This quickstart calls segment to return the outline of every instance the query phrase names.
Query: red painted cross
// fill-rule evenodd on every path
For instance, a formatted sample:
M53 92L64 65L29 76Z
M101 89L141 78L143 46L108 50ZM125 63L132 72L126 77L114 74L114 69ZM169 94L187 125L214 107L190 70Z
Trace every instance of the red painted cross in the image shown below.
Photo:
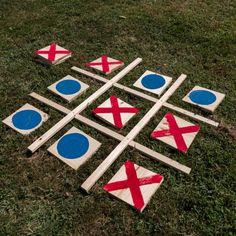
M110 72L110 68L109 65L113 65L115 64L119 65L124 63L120 61L108 62L108 57L106 56L102 56L101 58L101 62L91 62L86 64L86 66L92 66L101 65L102 67L102 71L105 73Z
M125 169L127 177L127 180L123 180L111 183L106 184L103 188L105 190L109 192L117 190L129 188L132 198L135 207L140 210L142 209L145 203L140 188L140 186L145 185L157 183L161 183L163 179L163 176L156 174L151 176L140 178L137 177L137 174L134 165L134 163L130 161L126 161L124 165L125 165Z
M53 61L54 61L57 54L68 54L72 52L68 50L56 50L56 46L58 46L54 43L53 42L50 46L49 50L39 50L34 53L37 54L48 54L48 60Z
M179 150L185 153L187 152L188 148L186 144L182 134L189 133L197 132L200 130L200 126L196 125L189 126L183 127L179 127L176 121L174 116L170 113L166 113L165 117L168 123L169 127L169 129L165 130L160 130L152 132L151 136L155 138L166 136L173 136L174 139L178 149Z
M92 112L95 114L100 113L112 113L115 126L118 128L122 128L123 126L122 122L121 113L137 113L139 110L137 108L131 107L119 107L118 98L114 96L111 96L110 99L111 107L99 107L95 108Z

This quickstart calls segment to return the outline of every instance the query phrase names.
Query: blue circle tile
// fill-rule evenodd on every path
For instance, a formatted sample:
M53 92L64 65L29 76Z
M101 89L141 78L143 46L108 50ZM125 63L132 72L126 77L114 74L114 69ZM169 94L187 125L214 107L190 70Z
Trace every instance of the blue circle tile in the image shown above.
M74 159L82 157L88 150L89 148L89 141L87 137L82 134L78 133L71 133L63 136L59 141L57 145L57 150L60 155L65 158L70 159Z
M213 104L216 100L217 99L214 93L210 92L211 91L201 90L195 90L191 92L190 91L189 97L191 101L197 104L202 105L208 105Z
M34 110L26 109L28 110L22 110L14 114L12 118L13 125L18 129L25 130L29 130L34 128L38 126L42 120L41 114L38 112Z
M156 89L160 88L164 86L166 82L165 78L159 75L153 74L149 74L145 76L144 76L141 81L142 84L145 88L150 89Z
M77 81L69 79L65 80L63 80L58 83L57 82L56 89L56 90L62 94L67 95L69 95L77 93L79 90L80 92L81 87L80 83Z

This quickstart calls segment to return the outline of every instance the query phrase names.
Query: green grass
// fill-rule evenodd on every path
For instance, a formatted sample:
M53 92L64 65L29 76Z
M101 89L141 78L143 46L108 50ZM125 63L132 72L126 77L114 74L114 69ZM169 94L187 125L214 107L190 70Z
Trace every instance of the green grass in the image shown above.
M214 0L192 1L158 1L152 0L120 1L39 0L11 1L1 0L0 36L0 116L2 120L27 102L50 114L50 119L39 129L28 136L24 137L0 123L0 235L227 235L236 235L236 180L235 176L236 126L236 81L236 1L218 1ZM221 122L220 128L215 128L200 122L201 130L186 156L162 143L147 138L168 109L163 108L140 134L135 140L192 168L192 173L188 176L152 160L131 148L125 151L93 188L90 195L83 194L79 187L88 176L115 147L118 142L99 133L75 120L69 124L29 159L26 154L27 146L64 116L60 113L31 99L28 94L33 91L37 92L72 109L99 88L102 84L69 70L72 65L83 67L84 63L106 54L129 63L137 57L143 57L143 63L122 79L121 83L130 86L147 69L159 72L176 78L183 72L189 77L172 97L169 102ZM165 180L141 215L128 205L114 198L102 190L103 186L128 158L138 164L163 175ZM100 141L103 147L84 165L77 172L47 153L46 148L72 126L76 126ZM182 102L182 97L195 85L206 87L226 94L226 98L213 115L209 114ZM68 74L77 77L91 86L87 93L69 105L46 90L47 86ZM73 51L73 57L60 65L48 68L33 62L32 52L54 41L64 47ZM91 116L90 110L107 98L109 94L115 94L140 108L142 112L127 125L120 133L126 135L137 122L153 104L113 88L89 107L82 114L103 124ZM191 120L181 115L184 119Z

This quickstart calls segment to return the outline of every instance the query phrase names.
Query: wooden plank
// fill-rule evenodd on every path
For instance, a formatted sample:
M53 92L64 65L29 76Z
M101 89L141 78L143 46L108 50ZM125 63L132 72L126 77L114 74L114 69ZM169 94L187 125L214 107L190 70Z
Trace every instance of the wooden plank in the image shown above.
M179 163L149 148L145 147L145 146L134 141L131 141L129 144L130 146L135 148L142 153L152 158L157 161L159 161L164 164L174 168L184 173L188 174L192 171L191 170L190 168ZM79 114L77 114L75 118L76 119L89 126L93 128L110 137L114 138L119 141L122 141L124 138L124 136L120 134L89 119ZM71 112L71 111L63 106L48 99L34 92L29 95L41 102L50 106L65 114L67 114Z
M190 117L195 120L203 122L213 126L218 127L219 125L219 123L205 117L201 116L189 111L171 104L167 102L166 102L162 105L165 107L184 115L186 115ZM151 101L155 103L159 100L158 99L136 90L123 85L118 83L115 83L114 86L122 90L127 92L145 99ZM108 82L109 80L100 76L82 69L75 66L74 65L71 69L79 73L95 79L104 83Z
M104 160L97 168L85 181L81 186L87 193L96 182L106 171L113 163L123 151L129 144L138 134L150 120L160 109L163 105L163 103L167 101L168 99L176 90L186 78L187 76L183 74L182 74L157 102L134 127L128 134L120 143Z
M210 125L215 126L213 127L218 127L219 125L219 123L215 121L205 117L199 115L189 111L182 108L178 107L166 102L165 104L165 108L166 107L175 111L181 114L186 115L197 121L201 121Z
M85 109L93 102L110 88L114 85L113 84L117 82L122 78L136 66L143 60L141 58L137 58L125 68L121 71L109 81L94 93L68 114L50 129L44 134L31 144L28 148L29 151L34 152L39 148L46 142L54 135L72 120L76 115L77 114L81 112Z

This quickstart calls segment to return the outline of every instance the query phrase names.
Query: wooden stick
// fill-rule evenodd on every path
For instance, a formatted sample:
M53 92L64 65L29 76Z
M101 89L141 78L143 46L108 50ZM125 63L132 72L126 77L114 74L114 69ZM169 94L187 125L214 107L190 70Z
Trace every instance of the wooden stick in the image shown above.
M194 119L195 120L201 121L213 126L218 127L219 123L207 118L196 114L192 112L188 111L184 109L171 104L167 102L166 102L162 105L177 112L188 116ZM135 95L145 99L156 103L158 100L157 98L150 96L146 94L130 88L121 84L117 83L115 83L114 86L127 92ZM87 76L95 79L102 82L107 83L109 80L100 76L82 69L75 66L74 65L71 69L77 72Z
M135 148L139 151L154 159L155 160L159 161L184 173L188 174L192 171L191 170L190 168L179 163L165 156L146 147L145 146L134 141L131 141L129 144L130 146ZM124 136L93 121L79 114L77 114L74 118L89 126L96 129L97 130L106 135L116 139L116 140L121 141L124 139ZM29 95L41 102L50 106L65 114L67 114L71 112L71 111L63 106L48 99L34 92Z
M135 60L126 67L99 89L89 97L85 100L82 103L69 113L62 119L44 134L29 146L28 149L29 150L33 153L34 152L46 142L54 135L72 120L77 114L81 112L85 109L93 102L110 88L114 85L113 84L117 82L122 78L136 66L143 60L140 58L138 58Z
M97 168L85 181L81 186L87 193L96 182L106 171L113 163L123 151L129 144L138 134L150 120L160 109L163 105L168 99L176 90L186 78L186 75L182 74L175 82L165 93L154 105L145 115L134 127L128 134L120 143L104 160Z

